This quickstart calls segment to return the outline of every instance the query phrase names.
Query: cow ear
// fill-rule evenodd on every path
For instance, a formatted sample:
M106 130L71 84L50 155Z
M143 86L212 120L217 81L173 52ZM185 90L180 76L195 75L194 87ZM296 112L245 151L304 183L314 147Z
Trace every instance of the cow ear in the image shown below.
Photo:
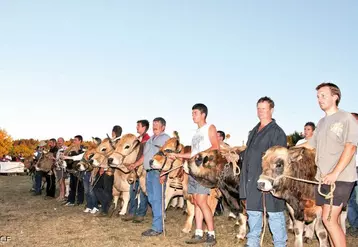
M180 140L179 135L177 131L174 131L173 134L173 136L179 140Z
M98 145L97 146L101 144L101 139L97 137L92 137L92 142L93 140L94 144Z

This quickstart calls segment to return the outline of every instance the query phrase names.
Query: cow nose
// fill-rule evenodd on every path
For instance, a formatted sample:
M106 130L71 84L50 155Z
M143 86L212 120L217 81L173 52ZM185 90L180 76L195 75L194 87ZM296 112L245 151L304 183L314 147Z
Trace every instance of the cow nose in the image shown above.
M263 182L258 182L258 189L261 190L265 188L265 183Z
M195 160L196 165L199 166L202 164L203 160L201 156L199 157Z
M113 158L108 158L108 164L112 164L113 160Z
M150 167L152 168L153 163L153 159L152 158L149 162Z

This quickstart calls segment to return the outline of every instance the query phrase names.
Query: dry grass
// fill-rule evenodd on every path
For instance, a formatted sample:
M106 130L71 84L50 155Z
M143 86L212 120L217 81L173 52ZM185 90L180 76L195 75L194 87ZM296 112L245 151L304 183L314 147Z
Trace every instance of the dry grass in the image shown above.
M141 238L141 232L151 227L151 213L147 215L144 223L138 224L123 222L118 217L106 218L96 218L89 214L83 214L83 207L64 207L54 200L44 200L42 196L32 196L29 190L31 187L31 181L29 177L25 176L0 176L0 222L1 236L10 236L12 240L2 245L5 246L66 246L87 247L94 246L98 247L107 246L123 246L127 247L142 246L186 246L183 241L190 236L181 232L185 217L180 210L169 209L166 223L167 233L167 237ZM235 229L232 221L228 221L226 217L215 217L216 230L218 242L217 246L241 246L235 239ZM268 231L265 235L265 246L273 246L271 243L271 236ZM293 246L293 235L289 233L289 241L288 246ZM348 237L349 246L356 246L353 243L354 239ZM305 246L318 246L316 239L313 244Z

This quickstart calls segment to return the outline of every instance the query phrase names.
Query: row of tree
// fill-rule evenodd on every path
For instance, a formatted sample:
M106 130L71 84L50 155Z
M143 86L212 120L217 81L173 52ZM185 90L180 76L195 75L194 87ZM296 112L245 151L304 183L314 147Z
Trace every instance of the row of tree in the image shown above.
M5 129L0 129L0 159L4 155L9 155L15 157L17 157L21 155L25 158L29 158L32 157L40 141L36 139L23 139L13 140L11 136L7 133ZM83 145L88 147L89 146L93 145L93 143L89 141L85 141ZM65 141L65 145L68 146L72 143L73 139L72 139Z

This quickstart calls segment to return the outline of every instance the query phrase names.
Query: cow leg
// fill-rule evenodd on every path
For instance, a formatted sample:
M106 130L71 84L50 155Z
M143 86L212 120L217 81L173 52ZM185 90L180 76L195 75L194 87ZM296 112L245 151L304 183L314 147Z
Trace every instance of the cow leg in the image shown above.
M167 209L169 203L175 192L173 188L172 188L167 184L165 192L165 209Z
M320 247L328 247L330 246L328 236L328 234L322 220L322 211L321 207L318 207L316 215L317 215L315 222L314 228L319 241Z
M122 198L123 202L121 210L119 213L119 215L125 215L127 212L128 205L130 197L130 195L129 191L124 191L126 192L122 192Z
M178 202L178 197L174 197L174 199L173 197L170 203L170 207L176 208L175 207L177 206Z
M176 207L183 209L184 207L184 197L182 196L177 197L178 199L178 206Z
M190 199L188 199L187 202L187 215L188 213L185 223L184 227L181 232L188 233L191 231L192 227L192 225L195 213L195 209L194 204L191 203Z
M237 233L236 238L240 240L244 240L246 236L247 230L247 216L242 213L239 213L238 218L238 219L235 225L238 226L238 235Z
M286 204L291 217L295 220L293 220L294 230L295 237L294 246L297 247L302 247L303 245L303 235L304 225L304 221L299 221L295 219L294 218L294 211L292 207L288 204Z
M316 222L316 218L314 221L308 224L305 224L304 229L304 243L308 243L311 244L314 236L314 230Z

